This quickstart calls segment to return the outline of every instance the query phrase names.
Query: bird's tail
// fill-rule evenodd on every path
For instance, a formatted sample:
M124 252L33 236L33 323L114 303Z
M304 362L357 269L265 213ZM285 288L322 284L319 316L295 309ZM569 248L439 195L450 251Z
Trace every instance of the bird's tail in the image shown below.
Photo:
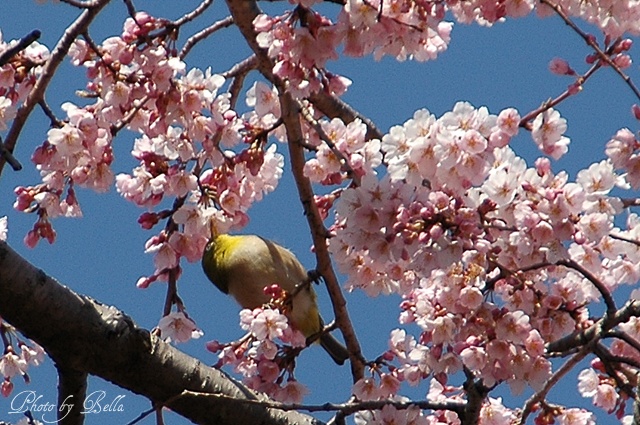
M343 365L345 361L349 358L349 353L346 347L333 336L329 333L323 333L320 338L320 344L327 353L331 356L335 363L339 365Z

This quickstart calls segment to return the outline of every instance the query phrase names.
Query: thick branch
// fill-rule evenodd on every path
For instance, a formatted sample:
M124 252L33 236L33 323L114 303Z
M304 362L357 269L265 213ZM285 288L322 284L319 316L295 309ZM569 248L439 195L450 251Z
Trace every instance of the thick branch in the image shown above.
M330 412L334 411L349 415L360 411L371 410L380 410L386 406L392 406L398 410L404 410L416 407L425 410L449 410L458 413L460 416L463 412L467 403L460 401L433 402L426 400L416 400L400 401L389 399L369 401L350 401L346 403L325 403L318 405L296 404L297 403L290 404L274 401L266 403L255 400L246 399L241 401L233 400L235 402L246 404L263 404L276 409L288 411L293 410L303 410L311 412ZM204 397L224 399L226 396L218 394L194 394L195 395Z
M86 398L87 382L87 373L66 368L63 364L56 365L58 372L58 410L57 414L58 424L63 425L78 425L82 424L84 420L83 412L83 402Z
M163 405L196 423L207 424L321 424L313 418L296 412L284 412L259 405L247 405L211 398L194 397L182 391L219 394L236 399L268 400L265 396L252 391L218 370L208 367L140 328L126 315L113 307L106 306L85 296L80 295L61 285L21 257L4 242L0 242L0 316L43 347L56 363L74 371L95 375L150 399L154 404Z

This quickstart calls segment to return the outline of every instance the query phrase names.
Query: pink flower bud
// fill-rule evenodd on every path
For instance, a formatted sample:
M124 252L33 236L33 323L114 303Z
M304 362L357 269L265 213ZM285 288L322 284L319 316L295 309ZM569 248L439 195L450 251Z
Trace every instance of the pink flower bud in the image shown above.
M566 60L559 58L553 58L549 64L549 70L553 73L557 75L575 75L575 71L571 68Z
M0 386L0 394L4 397L8 397L11 393L13 389L13 385L11 381L5 378L5 379Z
M631 57L629 55L625 54L621 54L616 56L613 61L616 65L622 69L625 69L630 67L632 63Z
M158 214L149 212L145 212L139 217L138 222L141 226L143 229L148 230L152 228L153 226L159 222L159 218Z
M34 248L37 244L40 238L38 234L35 230L30 230L25 237L24 240L25 245L30 248Z

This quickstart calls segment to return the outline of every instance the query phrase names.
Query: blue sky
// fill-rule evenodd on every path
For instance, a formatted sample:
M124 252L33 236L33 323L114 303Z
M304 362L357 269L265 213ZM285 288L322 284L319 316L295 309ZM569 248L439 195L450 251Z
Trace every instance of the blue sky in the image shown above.
M572 80L550 74L546 65L556 56L566 59L580 73L587 69L584 59L590 52L585 43L558 18L539 19L531 17L489 27L454 25L451 47L435 61L425 63L397 62L388 57L377 63L372 58L342 60L328 65L330 70L354 80L344 99L375 122L383 131L410 118L415 110L424 107L439 116L464 99L477 107L485 105L495 114L505 107L515 107L524 115L548 99L559 95ZM153 271L152 257L143 253L144 243L153 233L141 229L135 221L142 211L121 198L113 189L105 195L79 189L78 195L85 218L55 220L59 240L52 246L42 242L33 250L24 247L22 239L36 218L13 210L13 187L38 183L40 179L28 160L34 148L45 139L48 123L38 110L31 117L15 153L25 168L17 173L6 167L0 179L0 216L9 216L9 244L28 260L74 290L121 309L146 329L155 326L161 315L165 292L164 284L155 284L145 291L135 288L136 279ZM554 170L567 169L574 178L578 170L604 158L604 144L620 128L627 126L634 132L638 125L629 112L631 104L638 101L620 78L605 68L589 81L582 92L557 107L568 122L567 136L571 138L570 152L560 161L553 161ZM206 334L203 338L178 347L212 365L217 360L202 347L208 339L229 340L241 336L236 305L216 290L205 278L198 264L186 264L178 288L189 312ZM264 235L292 249L308 269L314 266L307 226L290 174L286 173L278 189L250 211L251 221L245 232ZM38 27L43 33L41 41L51 48L78 11L59 2L40 5L31 0L3 0L0 26L5 40L17 38ZM366 356L373 358L386 349L387 333L397 325L399 297L394 296L371 299L360 293L347 294L348 307ZM312 390L307 403L338 402L348 398L351 380L349 367L336 367L320 349L314 346L300 356L296 376ZM187 59L187 67L212 67L214 72L222 72L249 53L236 28L228 28L195 48ZM109 401L123 393L124 413L106 413L87 418L89 424L128 422L149 406L148 401L93 377L89 391L105 390ZM53 82L46 99L57 113L63 101L81 102L72 94L85 86L83 71L65 63ZM43 396L41 400L56 402L55 372L50 360L42 367L31 369L32 383L28 386L17 380L15 391L32 390ZM122 1L114 1L106 8L91 33L95 41L119 33L127 12ZM135 6L154 15L175 18L200 2L196 1L137 0ZM126 172L136 164L129 154L135 134L122 132L115 144L115 173ZM220 1L201 19L182 30L181 38L224 16L224 3ZM530 163L539 155L528 133L522 133L511 146ZM590 405L579 397L573 380L562 384L558 391L567 404ZM0 399L0 420L18 421L17 415L7 415L10 399ZM318 288L322 313L330 321L331 311L324 289ZM406 392L412 397L425 397L426 386ZM187 423L173 414L167 423ZM640 83L635 64L628 73ZM331 5L322 8L334 15L337 6ZM265 3L269 9L283 6ZM286 145L278 148L286 154Z

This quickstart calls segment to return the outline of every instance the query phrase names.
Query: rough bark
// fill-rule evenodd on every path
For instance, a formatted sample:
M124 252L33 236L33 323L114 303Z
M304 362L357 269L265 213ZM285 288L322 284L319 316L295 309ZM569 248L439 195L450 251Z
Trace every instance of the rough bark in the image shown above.
M207 366L154 336L147 330L139 328L132 319L114 307L105 305L86 296L75 293L26 261L5 243L0 241L0 316L29 338L41 345L60 368L98 376L124 388L148 398L154 403L165 406L196 423L207 424L321 424L315 418L292 411L286 412L246 403L246 400L267 400L266 396L255 393L218 370ZM196 394L182 394L184 390L220 395L216 397L208 397Z

